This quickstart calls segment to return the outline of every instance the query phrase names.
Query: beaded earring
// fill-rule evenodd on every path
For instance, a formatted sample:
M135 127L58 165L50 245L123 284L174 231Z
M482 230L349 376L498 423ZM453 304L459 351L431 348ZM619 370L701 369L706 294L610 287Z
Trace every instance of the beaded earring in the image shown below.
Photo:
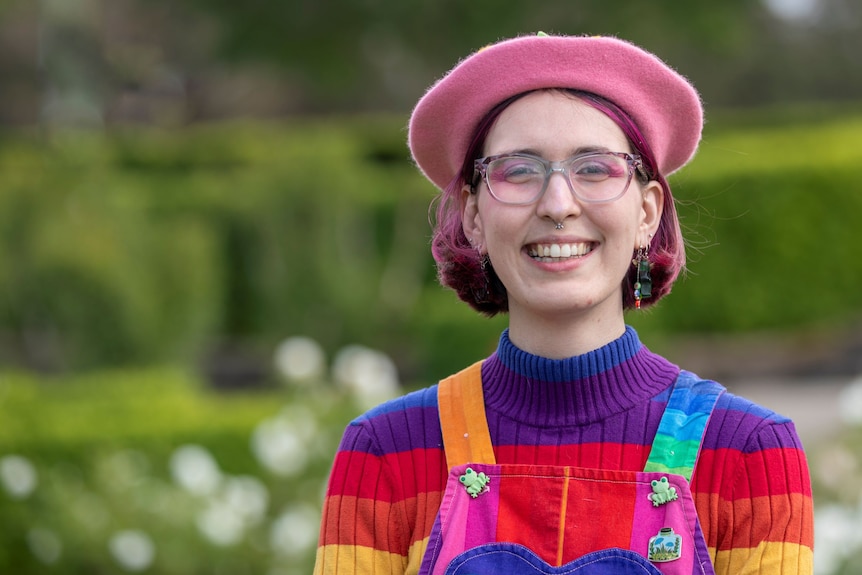
M636 280L634 284L634 290L635 308L640 309L642 299L651 297L652 282L650 274L651 265L649 261L649 244L646 246L640 246L635 253L635 258L631 261L636 268Z

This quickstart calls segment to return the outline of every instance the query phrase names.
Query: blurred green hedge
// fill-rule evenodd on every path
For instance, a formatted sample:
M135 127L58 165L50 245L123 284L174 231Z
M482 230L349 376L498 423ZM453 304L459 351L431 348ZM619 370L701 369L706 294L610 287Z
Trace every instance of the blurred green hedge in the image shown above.
M395 358L406 381L428 381L459 368L493 347L506 319L482 320L437 284L429 247L428 206L434 191L412 166L405 146L404 117L351 117L208 125L167 132L136 128L106 133L5 134L0 145L0 360L12 364L58 370L159 361L197 362L223 342L239 343L266 354L284 337L302 334L315 338L330 352L352 342L380 348ZM689 272L662 306L629 319L638 327L658 333L786 329L838 321L860 311L855 289L862 267L854 248L862 197L857 171L862 162L862 111L809 113L804 119L775 111L711 118L696 162L671 179L689 242Z
M0 572L21 574L56 573L90 575L131 572L185 575L278 573L284 575L310 573L313 564L324 485L342 429L360 410L348 396L321 382L299 389L274 389L252 392L216 393L195 376L178 369L152 368L131 370L106 370L91 374L50 378L12 372L0 373L0 518ZM292 461L290 468L275 468L258 454L255 438L268 440L270 452ZM130 534L137 545L114 547L117 537ZM184 458L183 473L178 472L179 454L200 456Z

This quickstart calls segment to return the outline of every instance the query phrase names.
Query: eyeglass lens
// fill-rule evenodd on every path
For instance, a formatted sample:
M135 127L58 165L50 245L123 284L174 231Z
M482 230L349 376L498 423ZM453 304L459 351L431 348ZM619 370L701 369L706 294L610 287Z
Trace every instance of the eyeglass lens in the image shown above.
M593 154L586 156L578 156L557 164L552 164L536 158L520 156L506 156L493 160L486 167L486 180L492 194L501 202L518 204L534 202L543 192L551 175L555 171L566 172L572 188L580 199L592 202L609 201L617 198L624 192L629 182L632 171L626 158L608 154Z

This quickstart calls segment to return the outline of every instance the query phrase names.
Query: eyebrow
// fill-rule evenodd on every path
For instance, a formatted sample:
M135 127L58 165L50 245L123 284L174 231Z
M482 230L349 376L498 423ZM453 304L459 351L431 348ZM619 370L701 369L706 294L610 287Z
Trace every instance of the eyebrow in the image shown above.
M583 146L573 150L575 151L566 157L572 157L584 154L593 153L601 153L610 152L611 150L604 146ZM529 155L542 158L545 158L538 150L531 148L523 148L499 153L493 155L505 155L518 154Z

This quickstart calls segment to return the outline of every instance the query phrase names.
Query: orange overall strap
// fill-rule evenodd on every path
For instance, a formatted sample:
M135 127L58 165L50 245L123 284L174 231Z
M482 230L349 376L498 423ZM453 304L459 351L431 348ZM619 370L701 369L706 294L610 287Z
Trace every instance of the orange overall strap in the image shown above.
M438 386L438 407L448 468L467 463L479 463L492 464L496 463L485 413L481 375L481 361L441 381Z

